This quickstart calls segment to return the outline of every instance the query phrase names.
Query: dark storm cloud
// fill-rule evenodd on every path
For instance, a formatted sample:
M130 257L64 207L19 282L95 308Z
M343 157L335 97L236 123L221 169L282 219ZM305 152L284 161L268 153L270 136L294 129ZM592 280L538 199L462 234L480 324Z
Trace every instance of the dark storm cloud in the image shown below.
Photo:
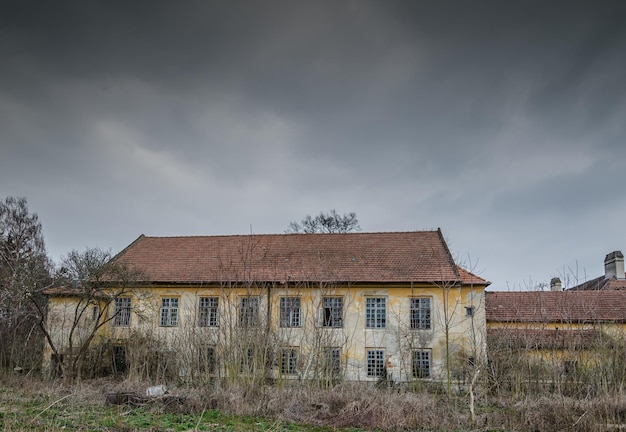
M247 231L251 224L263 232L281 232L289 221L335 206L340 211L357 211L365 230L421 229L442 226L455 246L479 254L490 280L518 280L535 271L543 276L563 262L556 247L530 261L539 244L522 233L551 228L555 243L565 244L575 229L581 236L601 219L604 208L620 215L623 193L604 186L619 183L624 155L626 104L623 75L626 64L626 29L620 21L626 11L624 2L590 2L266 1L261 2L151 1L4 1L0 8L0 195L25 195L49 227L47 239L58 250L102 243L119 249L139 234L216 234ZM497 260L503 247L527 266L511 265ZM587 212L576 213L576 202L584 202ZM556 221L568 216L567 231ZM598 240L597 250L608 241Z

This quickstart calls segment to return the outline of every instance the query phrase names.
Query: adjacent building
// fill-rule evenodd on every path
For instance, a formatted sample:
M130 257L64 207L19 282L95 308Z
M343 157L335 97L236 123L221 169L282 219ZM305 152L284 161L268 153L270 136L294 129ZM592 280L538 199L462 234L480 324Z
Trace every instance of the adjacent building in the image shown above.
M519 352L538 361L559 365L586 364L597 362L600 356L604 356L603 348L610 349L614 342L623 340L626 333L626 284L623 255L618 250L607 255L605 259L605 274L589 281L577 285L569 289L563 290L560 278L551 279L550 291L498 292L486 292L486 316L490 355L495 357L498 352Z

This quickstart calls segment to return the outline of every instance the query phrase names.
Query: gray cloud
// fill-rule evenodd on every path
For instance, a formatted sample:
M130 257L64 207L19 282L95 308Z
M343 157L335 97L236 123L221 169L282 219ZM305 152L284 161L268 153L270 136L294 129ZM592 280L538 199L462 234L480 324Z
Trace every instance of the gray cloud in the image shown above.
M546 2L358 1L171 2L69 1L45 2L3 1L0 17L0 195L25 195L43 222L48 248L54 256L87 246L122 248L140 234L162 235L282 232L290 221L321 210L356 211L365 230L409 230L442 227L455 253L478 262L496 289L525 285L530 277L542 282L577 259L596 276L603 255L626 244L622 230L605 228L624 219L623 188L619 187L624 150L626 103L623 78L626 31L619 21L626 9L622 2Z

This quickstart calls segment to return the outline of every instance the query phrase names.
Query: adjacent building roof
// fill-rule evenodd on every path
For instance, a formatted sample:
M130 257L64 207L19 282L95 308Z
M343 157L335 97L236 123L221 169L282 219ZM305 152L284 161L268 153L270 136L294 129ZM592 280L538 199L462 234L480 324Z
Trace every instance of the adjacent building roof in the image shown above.
M118 255L114 259L142 273L147 281L155 283L202 283L236 281L263 282L383 282L456 282L487 285L487 281L456 266L440 230L432 231L332 234L275 234L220 236L152 237L142 235Z
M554 329L499 328L487 328L487 336L490 348L494 350L503 349L523 349L527 350L536 349L584 349L592 347L601 340L602 334L599 329L562 329L558 328Z
M611 277L601 276L599 277L580 284L568 289L571 290L579 291L588 290L626 290L626 279L617 279L615 276Z
M487 292L485 301L487 322L533 323L568 323L613 322L626 322L626 291L614 290L596 291L541 291L519 292Z

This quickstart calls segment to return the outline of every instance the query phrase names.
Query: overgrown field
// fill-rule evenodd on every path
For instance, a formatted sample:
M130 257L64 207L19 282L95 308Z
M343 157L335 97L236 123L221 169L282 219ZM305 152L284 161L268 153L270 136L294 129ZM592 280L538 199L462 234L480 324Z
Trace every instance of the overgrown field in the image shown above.
M248 416L231 415L222 413L218 410L200 407L201 401L197 400L168 403L158 399L140 406L124 405L106 405L103 391L112 384L104 382L95 382L71 387L29 379L12 379L0 385L0 431L7 431L129 431L315 431L319 432L337 430L332 428L301 425L279 420L270 420Z
M626 430L626 398L622 395L577 399L555 396L531 397L504 399L482 394L477 402L475 423L470 425L467 396L462 393L452 396L430 392L417 393L390 389L339 386L329 391L317 388L264 386L253 391L246 389L170 388L171 394L180 397L159 398L130 405L106 405L104 395L120 392L144 393L147 384L126 381L96 380L70 386L57 381L42 381L36 378L7 375L0 377L0 431L201 431L365 431L417 430L440 431L559 431L564 430L587 431Z

